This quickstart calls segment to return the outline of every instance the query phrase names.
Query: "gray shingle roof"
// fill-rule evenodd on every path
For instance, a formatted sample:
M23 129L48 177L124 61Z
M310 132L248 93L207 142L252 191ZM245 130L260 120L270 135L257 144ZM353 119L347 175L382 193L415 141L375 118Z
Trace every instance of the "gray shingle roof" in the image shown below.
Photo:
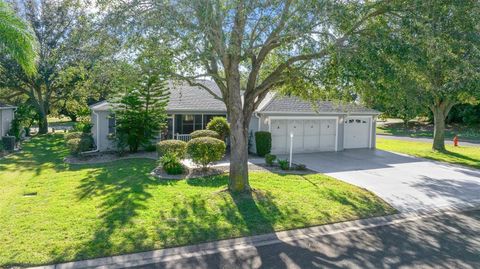
M303 113L310 114L333 113L337 113L341 114L348 113L379 114L379 112L373 109L368 108L355 104L350 104L340 103L328 101L318 101L315 106L310 102L301 99L297 97L276 95L272 99L271 101L262 108L260 112L269 113L267 112L288 113Z
M167 112L184 111L203 111L222 112L226 112L225 104L220 100L216 99L208 92L200 86L191 86L185 82L169 82L170 94L170 98L167 107ZM219 96L221 96L221 93L215 82L211 81L201 81L199 82L206 86Z
M208 92L200 86L191 86L186 82L176 82L170 81L168 84L170 92L169 101L166 109L168 113L183 112L211 112L226 113L226 108L224 104L221 100L216 99ZM101 101L90 106L91 109L95 111L108 111L113 107L106 101ZM219 96L221 96L220 90L213 81L198 81L210 89Z

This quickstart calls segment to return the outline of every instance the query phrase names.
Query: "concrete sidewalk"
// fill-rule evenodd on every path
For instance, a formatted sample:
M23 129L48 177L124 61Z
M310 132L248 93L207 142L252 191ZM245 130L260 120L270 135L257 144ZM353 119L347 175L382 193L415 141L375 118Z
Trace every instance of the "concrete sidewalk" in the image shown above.
M478 210L478 207L449 207L419 212L403 213L387 216L306 228L261 235L219 241L181 247L118 256L36 267L31 267L37 269L63 269L98 268L127 268L131 267L144 268L255 268L262 267L262 259L257 255L255 250L262 248L268 253L268 249L275 250L280 246L280 252L286 255L295 255L295 253L288 253L287 247L302 242L314 240L331 236L344 236L364 230L376 231L374 228L380 228L386 226L401 225L430 218L454 215L461 211L470 210ZM289 263L279 257L270 261L271 265L266 267L277 268L299 268L295 266L284 266ZM480 235L480 212L478 222L471 227L478 230L477 235ZM208 262L208 257L215 257L225 259L221 263L215 260ZM311 262L313 257L298 257ZM312 262L309 267L315 267ZM334 251L340 251L343 249L339 248Z

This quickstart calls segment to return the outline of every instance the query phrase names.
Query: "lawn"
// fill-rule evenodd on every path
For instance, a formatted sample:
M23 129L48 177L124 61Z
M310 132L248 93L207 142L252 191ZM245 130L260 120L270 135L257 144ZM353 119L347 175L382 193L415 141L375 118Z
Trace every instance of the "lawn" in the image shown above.
M401 122L391 122L383 124L378 124L376 129L376 133L382 135L406 136L408 137L433 138L433 125L428 123L414 121L416 122L410 122L407 129ZM480 126L471 126L471 127L459 125L449 125L446 127L445 134L446 138L451 140L456 134L463 141L480 141Z
M419 157L456 164L468 166L480 169L480 147L468 147L464 146L456 147L450 145L446 145L446 151L444 152L432 151L432 143L407 141L384 139L377 139L376 147L381 150L392 151L406 154Z
M91 165L68 165L61 162L67 153L64 147L62 134L34 137L30 142L25 143L23 151L0 161L0 267L36 265L150 250L166 247L269 232L395 213L392 208L370 192L323 175L313 174L304 176L284 175L267 172L251 173L251 184L257 190L249 194L231 194L225 191L227 184L227 176L176 181L172 180L159 180L149 175L156 164L154 160L140 159L123 160L105 164Z

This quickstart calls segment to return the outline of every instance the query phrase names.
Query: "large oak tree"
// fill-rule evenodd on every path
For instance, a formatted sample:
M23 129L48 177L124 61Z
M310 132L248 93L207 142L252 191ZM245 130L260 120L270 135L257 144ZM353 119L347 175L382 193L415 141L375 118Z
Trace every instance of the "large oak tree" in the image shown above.
M248 126L252 114L265 97L268 92L288 82L292 73L316 66L326 60L332 47L342 48L348 46L349 36L360 34L364 24L368 19L385 12L386 8L382 1L367 4L363 1L302 1L280 0L205 0L199 1L183 0L171 1L133 0L131 1L109 1L106 6L113 18L120 22L138 38L155 36L175 52L177 70L176 77L203 88L225 103L229 117L231 128L231 148L229 189L233 191L244 191L250 189L248 178ZM215 81L222 94L218 95L211 89L195 80L205 78Z

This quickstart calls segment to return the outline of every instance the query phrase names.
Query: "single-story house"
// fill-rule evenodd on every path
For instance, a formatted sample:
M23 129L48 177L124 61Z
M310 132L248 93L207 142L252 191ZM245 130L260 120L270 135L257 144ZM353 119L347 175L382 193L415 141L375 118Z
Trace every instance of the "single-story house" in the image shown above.
M0 137L6 135L9 131L11 127L11 122L12 122L14 118L14 114L16 107L0 103Z
M344 149L361 148L374 148L376 120L380 112L355 104L342 104L334 102L320 101L313 104L297 97L287 96L272 93L267 96L254 113L250 122L249 131L252 137L251 150L255 150L254 133L259 130L272 132L272 154L279 154L288 153L290 146L290 135L293 134L293 149L295 153L328 151L340 151ZM190 140L190 133L196 130L204 129L211 118L215 116L228 116L226 108L223 102L215 98L201 87L193 87L185 83L169 83L170 97L167 107L168 127L158 139L178 139L186 141ZM90 106L92 111L93 135L98 151L114 150L114 145L109 138L115 131L114 117L111 116L111 106L108 102L104 101ZM221 95L220 91L212 81L203 81L209 88L214 90L216 94Z

